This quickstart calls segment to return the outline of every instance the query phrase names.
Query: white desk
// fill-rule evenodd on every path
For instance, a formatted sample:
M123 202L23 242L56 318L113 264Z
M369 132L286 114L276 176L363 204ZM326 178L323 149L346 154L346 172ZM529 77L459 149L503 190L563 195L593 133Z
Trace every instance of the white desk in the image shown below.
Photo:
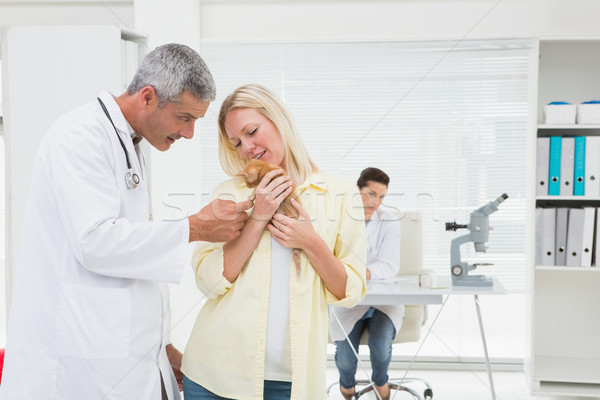
M506 290L497 278L488 276L493 279L493 285L488 287L482 286L453 286L451 280L450 276L436 276L436 286L432 288L422 288L415 285L409 285L402 281L397 283L382 281L369 281L367 296L360 304L365 305L379 305L400 304L409 305L442 304L444 295L473 295L475 302L483 348L484 352L492 399L495 400L496 396L492 377L491 370L479 304L479 295L497 295L506 294Z
M450 276L436 276L436 286L432 288L422 288L415 285L409 285L401 281L397 283L384 281L376 281L372 280L368 281L368 291L366 297L360 304L363 305L382 305L397 304L412 305L435 304L442 304L444 295L453 295L462 294L473 295L496 294L494 295L506 294L506 290L499 280L494 277L490 277L493 281L493 286L487 287L452 286L451 280Z

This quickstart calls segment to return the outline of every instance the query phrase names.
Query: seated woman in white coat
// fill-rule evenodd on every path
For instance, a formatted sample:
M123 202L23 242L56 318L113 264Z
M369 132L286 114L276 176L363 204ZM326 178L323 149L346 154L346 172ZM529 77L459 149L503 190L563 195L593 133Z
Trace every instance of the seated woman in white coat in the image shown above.
M378 168L368 168L363 170L357 182L363 202L366 225L367 251L367 279L384 279L396 277L400 267L400 222L397 216L392 213L379 208L388 190L389 176ZM365 329L369 331L369 345L372 370L372 380L382 399L388 399L390 395L387 374L392 352L392 343L401 326L404 313L404 305L376 306L359 306L349 309L334 306L334 310L357 353L361 337ZM355 392L355 376L357 368L357 360L336 320L333 316L330 320L330 335L336 344L335 362L340 374L340 390L345 399L352 399Z

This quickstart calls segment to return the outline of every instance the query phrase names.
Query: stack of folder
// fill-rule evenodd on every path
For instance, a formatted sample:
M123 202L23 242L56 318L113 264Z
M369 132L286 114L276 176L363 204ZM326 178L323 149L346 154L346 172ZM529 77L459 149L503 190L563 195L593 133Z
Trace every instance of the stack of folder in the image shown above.
M536 196L583 196L596 197L600 196L600 136L552 136L537 138Z
M570 266L585 267L598 266L600 262L600 218L596 219L597 209L593 207L571 208L556 208L552 207L544 208L537 207L536 212L536 264L547 266Z

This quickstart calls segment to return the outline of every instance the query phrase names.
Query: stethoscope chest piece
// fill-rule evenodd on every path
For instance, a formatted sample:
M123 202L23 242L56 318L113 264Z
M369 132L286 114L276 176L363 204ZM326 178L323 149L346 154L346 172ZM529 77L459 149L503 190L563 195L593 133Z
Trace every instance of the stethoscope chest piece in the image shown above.
M127 187L131 189L135 189L140 182L139 176L137 174L133 173L131 169L129 169L125 175L125 179Z

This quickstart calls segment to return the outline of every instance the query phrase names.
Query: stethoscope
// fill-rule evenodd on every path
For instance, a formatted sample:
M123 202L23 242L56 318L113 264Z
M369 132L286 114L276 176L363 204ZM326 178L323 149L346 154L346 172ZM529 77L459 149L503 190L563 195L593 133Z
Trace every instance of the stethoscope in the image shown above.
M140 182L140 178L137 174L133 173L131 164L128 152L122 139L121 138L119 133L110 116L106 107L100 98L97 98L105 114L109 120L115 131L125 155L128 170L125 175L125 180L126 184L129 189L135 189Z

